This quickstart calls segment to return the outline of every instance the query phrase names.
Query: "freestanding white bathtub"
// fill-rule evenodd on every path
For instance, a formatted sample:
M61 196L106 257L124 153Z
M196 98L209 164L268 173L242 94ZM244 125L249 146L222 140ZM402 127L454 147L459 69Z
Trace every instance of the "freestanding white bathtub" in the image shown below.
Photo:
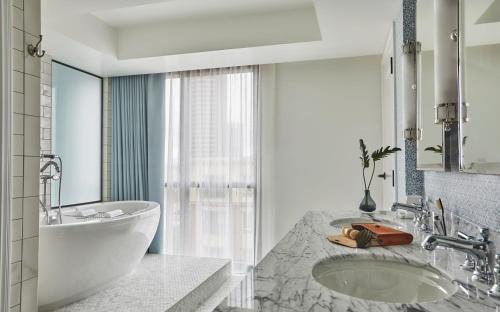
M114 280L133 272L142 259L156 232L159 222L160 212L159 203L138 201L100 203L80 206L80 209L94 209L99 212L103 212L121 209L125 215L109 219L99 218L78 219L69 215L74 215L75 208L63 208L63 225L46 225L40 222L39 245L39 276L38 299L39 311L47 311L84 298L98 291Z

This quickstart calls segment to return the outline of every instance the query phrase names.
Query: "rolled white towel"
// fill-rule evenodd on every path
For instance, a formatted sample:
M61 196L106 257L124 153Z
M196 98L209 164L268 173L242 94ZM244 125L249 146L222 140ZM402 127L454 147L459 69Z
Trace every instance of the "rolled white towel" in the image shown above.
M118 209L117 210L107 211L109 212L104 212L103 215L106 218L111 218L123 215L124 214L122 210Z
M86 217L91 216L97 214L97 211L94 209L90 208L86 209L76 208L75 211L75 216L78 217Z

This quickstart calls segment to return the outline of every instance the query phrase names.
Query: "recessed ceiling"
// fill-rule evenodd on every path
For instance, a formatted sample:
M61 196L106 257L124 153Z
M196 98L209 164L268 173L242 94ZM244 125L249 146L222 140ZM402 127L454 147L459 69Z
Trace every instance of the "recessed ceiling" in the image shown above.
M262 64L381 54L393 21L400 10L401 0L180 0L42 0L42 32L44 36L44 48L55 59L103 76L110 76L172 71L253 64Z
M302 9L308 7L313 7L313 0L212 0L196 1L194 0L172 1L137 6L93 12L91 13L107 24L116 28L144 24L148 24L187 19L217 17L230 17L236 15L246 15L263 14L288 10Z

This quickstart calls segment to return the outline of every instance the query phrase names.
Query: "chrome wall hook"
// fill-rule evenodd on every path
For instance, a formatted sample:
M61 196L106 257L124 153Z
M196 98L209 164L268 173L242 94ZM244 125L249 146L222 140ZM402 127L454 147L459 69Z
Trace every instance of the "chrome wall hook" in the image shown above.
M27 48L28 49L28 53L32 56L36 56L36 57L40 58L44 56L46 52L45 50L41 50L41 47L40 47L42 40L42 35L39 35L39 40L34 47L32 44L29 44Z

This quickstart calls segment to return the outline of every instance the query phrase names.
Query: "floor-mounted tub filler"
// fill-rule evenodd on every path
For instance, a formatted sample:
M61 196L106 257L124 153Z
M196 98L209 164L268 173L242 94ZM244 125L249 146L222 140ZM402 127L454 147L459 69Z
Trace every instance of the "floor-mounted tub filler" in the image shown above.
M43 217L40 218L39 249L39 276L38 299L39 311L48 311L84 298L98 291L117 279L133 272L141 261L155 234L159 223L160 212L159 203L139 201L124 201L92 204L88 205L62 209L63 224L46 225Z

